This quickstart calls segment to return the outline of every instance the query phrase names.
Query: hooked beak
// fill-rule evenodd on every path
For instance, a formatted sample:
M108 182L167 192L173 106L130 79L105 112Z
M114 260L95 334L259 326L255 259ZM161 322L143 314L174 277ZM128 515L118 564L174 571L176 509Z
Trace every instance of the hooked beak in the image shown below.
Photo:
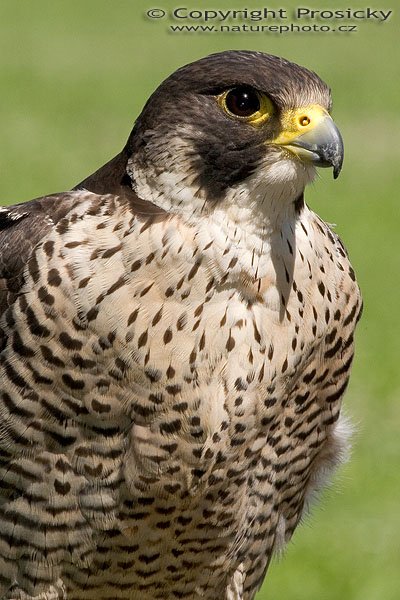
M344 156L343 141L339 130L326 110L317 105L289 111L284 115L282 120L283 128L282 133L272 142L285 147L306 162L310 162L319 167L333 167L333 175L336 180L341 170Z

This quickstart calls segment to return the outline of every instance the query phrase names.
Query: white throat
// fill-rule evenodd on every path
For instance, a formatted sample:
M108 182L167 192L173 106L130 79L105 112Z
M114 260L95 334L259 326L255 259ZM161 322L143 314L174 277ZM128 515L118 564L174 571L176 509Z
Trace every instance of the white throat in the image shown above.
M206 243L211 239L221 252L238 258L238 268L246 271L253 277L264 277L270 268L271 250L272 239L282 233L286 236L289 231L294 232L298 218L296 202L301 196L305 187L315 178L315 166L306 165L295 157L289 157L263 165L244 181L228 189L224 197L215 201L207 199L203 190L199 189L196 177L186 168L175 170L160 172L155 168L149 168L145 171L133 162L129 166L129 172L135 184L135 191L142 198L148 200L167 211L181 216L185 222L195 227L197 231L196 236Z

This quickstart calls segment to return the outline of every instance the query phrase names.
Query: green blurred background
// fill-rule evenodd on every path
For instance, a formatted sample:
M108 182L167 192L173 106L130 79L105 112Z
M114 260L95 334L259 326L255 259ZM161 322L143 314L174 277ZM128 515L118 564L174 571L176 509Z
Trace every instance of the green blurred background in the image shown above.
M293 33L284 35L260 33L171 34L168 30L168 19L150 20L144 17L145 9L173 7L234 9L263 7L262 2L232 0L220 2L155 0L151 3L135 0L1 0L0 9L0 158L2 203L7 204L70 188L120 150L142 105L156 85L178 66L214 51L232 48L256 49L284 56L316 71L333 89L335 118L343 133L347 154L342 175L336 183L325 170L307 194L308 203L328 222L335 223L348 248L364 294L365 312L358 331L356 360L344 407L356 426L353 455L287 549L283 558L275 560L257 600L398 600L400 596L400 480L399 457L400 390L399 345L399 224L400 148L398 19L396 14L386 23L358 21L358 33ZM349 8L347 3L331 5L308 0L304 5L316 8ZM290 10L303 3L283 0L274 7ZM378 0L371 3L374 9L396 8ZM351 8L365 8L366 3L352 0Z

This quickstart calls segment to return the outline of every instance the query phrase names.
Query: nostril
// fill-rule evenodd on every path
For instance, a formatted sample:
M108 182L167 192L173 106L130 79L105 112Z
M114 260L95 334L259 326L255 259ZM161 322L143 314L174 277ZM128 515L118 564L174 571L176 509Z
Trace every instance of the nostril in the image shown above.
M299 120L300 126L305 127L310 124L311 120L307 115L304 115L299 118Z

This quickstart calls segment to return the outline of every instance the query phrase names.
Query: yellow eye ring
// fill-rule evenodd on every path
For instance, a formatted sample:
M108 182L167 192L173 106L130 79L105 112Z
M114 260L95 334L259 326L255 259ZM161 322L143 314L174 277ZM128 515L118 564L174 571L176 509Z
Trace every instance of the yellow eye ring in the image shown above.
M264 94L249 86L239 86L226 90L217 97L218 105L223 109L226 114L232 118L243 121L257 127L265 123L273 113L273 105L270 99Z

